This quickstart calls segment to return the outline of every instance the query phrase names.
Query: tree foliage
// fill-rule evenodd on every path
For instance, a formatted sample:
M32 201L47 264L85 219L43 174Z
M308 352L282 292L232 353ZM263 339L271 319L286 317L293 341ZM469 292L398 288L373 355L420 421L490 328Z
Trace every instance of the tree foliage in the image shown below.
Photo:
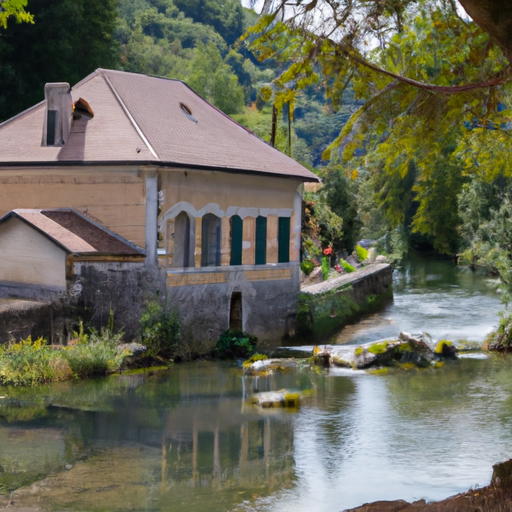
M35 24L19 23L11 23L0 33L0 120L5 119L43 99L45 83L68 81L73 84L98 67L115 67L117 60L117 46L114 39L117 1L112 0L31 0L30 8Z
M29 23L33 23L33 15L25 10L28 2L27 0L3 0L0 4L0 27L7 28L7 23L9 18L12 17L19 23L24 22Z

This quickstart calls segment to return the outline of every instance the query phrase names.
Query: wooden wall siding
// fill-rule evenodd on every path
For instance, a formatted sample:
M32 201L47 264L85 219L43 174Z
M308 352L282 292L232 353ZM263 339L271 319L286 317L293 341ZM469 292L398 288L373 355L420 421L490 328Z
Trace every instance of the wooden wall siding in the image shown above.
M18 218L12 218L0 225L0 280L4 281L62 288L66 289L66 252L37 231Z
M25 172L18 170L19 176L8 176L6 171L0 171L0 217L16 208L47 208L70 207L88 215L140 247L145 247L145 188L143 180L137 176L135 172L97 171L89 169L75 170L68 169L58 172L38 169Z

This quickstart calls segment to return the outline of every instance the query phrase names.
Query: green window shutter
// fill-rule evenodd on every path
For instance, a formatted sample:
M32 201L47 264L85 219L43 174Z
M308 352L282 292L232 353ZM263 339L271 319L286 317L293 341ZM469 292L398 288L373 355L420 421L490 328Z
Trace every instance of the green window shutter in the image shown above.
M290 261L290 217L278 217L278 263L285 263Z
M255 252L255 265L262 265L266 264L267 221L267 217L258 216L256 219L256 229Z
M237 214L231 218L231 254L230 265L242 265L242 251L243 229L243 221Z

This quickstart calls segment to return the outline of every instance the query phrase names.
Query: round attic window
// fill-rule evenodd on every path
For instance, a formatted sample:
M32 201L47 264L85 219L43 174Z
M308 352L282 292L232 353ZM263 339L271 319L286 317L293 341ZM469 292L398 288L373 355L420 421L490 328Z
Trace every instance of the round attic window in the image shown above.
M193 117L191 109L186 105L184 103L180 103L180 106L181 110L186 117L191 121L195 123L199 122L198 121L195 117Z

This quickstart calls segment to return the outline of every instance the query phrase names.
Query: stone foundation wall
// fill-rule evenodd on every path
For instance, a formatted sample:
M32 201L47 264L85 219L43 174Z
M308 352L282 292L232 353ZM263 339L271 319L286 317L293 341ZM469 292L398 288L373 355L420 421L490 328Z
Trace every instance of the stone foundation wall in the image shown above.
M241 293L242 329L259 338L259 348L275 347L287 333L289 321L295 315L300 284L299 264L291 263L268 268L263 266L226 267L218 271L204 269L183 273L169 273L167 281L170 286L167 290L168 298L179 310L183 332L186 338L207 343L213 346L221 333L230 327L231 300L234 293Z
M186 352L204 353L213 348L220 334L232 326L232 294L238 294L241 299L241 312L240 327L245 331L258 337L261 348L272 348L280 344L281 339L294 330L300 279L299 265L294 263L265 266L250 266L211 268L171 271L148 267L143 263L99 262L74 262L74 274L68 280L66 293L47 290L17 289L15 297L34 298L40 302L11 301L11 307L0 313L0 342L8 340L10 331L18 341L30 334L34 337L43 336L55 343L61 343L71 338L74 330L78 330L79 319L99 329L107 324L111 311L114 311L114 329L124 331L126 340L137 340L140 333L139 321L146 302L150 300L168 300L179 312L183 342L190 348ZM7 297L13 290L5 288Z
M74 274L68 285L69 309L68 316L75 319L82 318L97 328L104 326L108 323L111 309L114 313L114 329L124 331L126 339L131 340L136 339L139 334L139 321L146 299L165 298L165 277L164 272L156 268L147 268L143 262L137 263L102 262L75 262Z
M51 342L56 343L61 343L61 334L65 330L64 326L65 322L62 309L58 303L33 301L29 300L11 299L0 299L0 343L5 343L12 339L16 341L27 338L30 335L34 340L42 336Z
M292 338L320 340L335 330L347 324L350 320L363 313L376 308L392 297L392 267L388 264L373 264L353 273L344 275L336 279L305 287L301 291L298 302L295 333L290 333Z

